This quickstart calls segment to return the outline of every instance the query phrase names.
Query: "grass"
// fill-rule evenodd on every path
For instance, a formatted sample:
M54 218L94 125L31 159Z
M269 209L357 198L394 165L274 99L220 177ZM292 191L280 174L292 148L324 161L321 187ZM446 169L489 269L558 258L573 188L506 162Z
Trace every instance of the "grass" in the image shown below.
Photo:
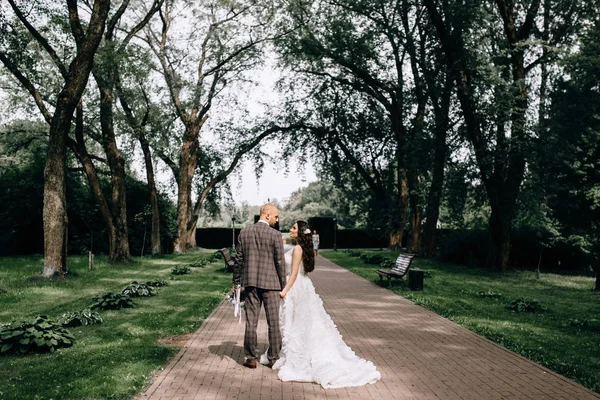
M404 281L398 281L392 284L390 290L495 342L579 383L600 394L600 293L592 291L594 279L589 277L542 274L540 279L535 279L535 272L513 270L502 274L484 269L442 263L431 259L415 258L411 267L425 270L424 290L416 292L408 289ZM342 251L319 251L324 257L373 282L380 281L376 271L380 266L364 264L360 259ZM519 298L538 301L545 311L524 313L508 310L504 306ZM361 250L363 254L381 254L394 261L398 253L385 251Z
M66 312L79 311L90 306L94 296L109 292L118 293L132 281L165 280L170 285L157 288L157 297L133 298L135 308L101 312L104 323L67 329L77 338L74 346L54 353L23 356L0 356L0 399L129 399L149 384L152 374L164 366L178 349L157 343L157 339L194 332L230 289L231 275L224 272L223 261L216 261L202 268L192 268L190 274L174 276L170 272L174 266L188 265L200 257L201 253L147 258L123 265L107 264L106 258L96 257L96 270L90 272L87 267L87 257L69 257L70 274L67 279L53 280L40 279L42 256L0 258L0 325L22 320L39 315L47 315L56 319Z

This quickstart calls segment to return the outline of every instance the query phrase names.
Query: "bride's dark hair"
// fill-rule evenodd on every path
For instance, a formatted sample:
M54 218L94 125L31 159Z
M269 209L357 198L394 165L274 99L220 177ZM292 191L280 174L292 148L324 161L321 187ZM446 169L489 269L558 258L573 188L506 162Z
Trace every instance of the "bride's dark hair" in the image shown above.
M305 273L313 272L314 268L315 258L312 238L312 234L307 222L299 220L301 221L297 221L298 231L297 244L300 245L303 251L302 255L302 259Z

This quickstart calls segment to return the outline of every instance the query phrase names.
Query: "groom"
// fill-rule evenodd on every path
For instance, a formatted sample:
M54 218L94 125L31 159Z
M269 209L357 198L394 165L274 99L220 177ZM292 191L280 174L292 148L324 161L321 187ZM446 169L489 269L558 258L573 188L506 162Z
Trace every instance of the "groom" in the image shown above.
M236 264L233 275L234 290L238 283L244 288L245 298L246 324L244 342L244 350L246 358L243 365L249 368L256 368L258 358L257 347L257 325L262 303L264 305L269 334L268 367L272 367L278 358L282 343L282 339L279 324L279 310L280 298L279 293L285 286L285 268L283 242L280 232L272 228L278 221L278 210L273 204L264 204L260 210L260 220L255 224L245 228L240 232L236 249Z

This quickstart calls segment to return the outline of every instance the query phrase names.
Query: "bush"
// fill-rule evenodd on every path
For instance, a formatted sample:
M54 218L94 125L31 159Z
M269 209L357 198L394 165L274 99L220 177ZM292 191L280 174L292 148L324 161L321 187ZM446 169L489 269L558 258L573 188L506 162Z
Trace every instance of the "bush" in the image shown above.
M359 251L351 250L347 250L348 255L352 257L360 257L362 253Z
M0 327L0 353L4 354L15 353L24 354L32 352L38 353L49 352L53 352L59 348L72 346L74 341L74 337L56 322L49 319L47 316L41 315L29 321L14 325L13 324Z
M364 263L369 264L379 264L383 262L386 258L378 254L363 254L359 256L361 257L360 258Z
M133 297L145 297L156 296L156 291L154 286L148 285L144 283L139 283L134 281L122 290L122 294L124 294Z
M67 313L63 314L60 319L62 327L78 327L76 326L99 324L103 322L99 314L88 309L79 312L75 312Z
M545 309L537 300L524 298L525 297L520 297L507 304L506 304L505 308L516 312L538 312L545 311Z
M151 286L155 288L157 287L168 286L168 282L167 282L163 280L152 280L145 282L145 285Z
M484 230L473 230L453 230L440 237L439 242L439 254L442 261L451 263L475 266L480 266L484 264L487 254L487 248L489 233Z
M176 266L172 268L171 273L173 275L184 275L189 274L191 270L189 267L185 266Z
M201 268L211 263L212 262L208 259L205 258L201 258L189 264L189 267L196 268Z
M585 319L581 320L575 319L569 319L563 326L575 327L580 329L585 330L600 332L600 320L592 319Z
M96 310L118 310L124 308L132 308L134 305L129 295L112 293L108 292L100 296L95 297L94 300L96 303L91 306L91 309Z
M387 259L385 259L379 263L382 269L392 269L395 265L395 261Z
M5 289L0 288L0 295L1 295L7 292Z

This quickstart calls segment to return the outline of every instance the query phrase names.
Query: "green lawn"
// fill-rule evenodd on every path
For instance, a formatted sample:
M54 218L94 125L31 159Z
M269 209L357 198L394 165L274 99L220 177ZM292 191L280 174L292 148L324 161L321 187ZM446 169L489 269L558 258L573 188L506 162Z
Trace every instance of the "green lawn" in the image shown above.
M146 298L134 298L135 308L101 312L104 323L97 325L67 328L77 341L74 346L49 354L18 356L0 356L0 399L129 399L149 383L152 373L164 366L178 349L157 343L158 338L194 332L223 298L230 286L231 276L224 272L224 261L218 261L201 268L191 268L190 275L171 276L171 268L177 265L187 265L208 253L194 253L185 255L138 259L127 266L107 264L105 258L96 257L96 271L88 271L86 257L69 257L70 273L68 279L47 281L40 279L42 256L0 258L0 325L22 320L39 315L47 315L56 319L65 312L80 311L92 304L93 297L106 292L118 293L131 281L166 280L170 285L157 288L157 296Z
M592 291L594 279L589 277L542 274L538 281L532 271L512 271L501 274L484 269L446 264L429 259L415 258L411 267L425 270L424 291L410 291L404 282L394 283L390 290L471 330L591 389L600 394L600 293ZM369 265L343 251L319 251L328 259L373 282L380 281L376 271L381 268L377 265ZM530 300L537 300L545 310L541 312L516 312L506 309L505 305L520 297ZM398 253L384 251L358 250L367 254L381 254L394 261Z

